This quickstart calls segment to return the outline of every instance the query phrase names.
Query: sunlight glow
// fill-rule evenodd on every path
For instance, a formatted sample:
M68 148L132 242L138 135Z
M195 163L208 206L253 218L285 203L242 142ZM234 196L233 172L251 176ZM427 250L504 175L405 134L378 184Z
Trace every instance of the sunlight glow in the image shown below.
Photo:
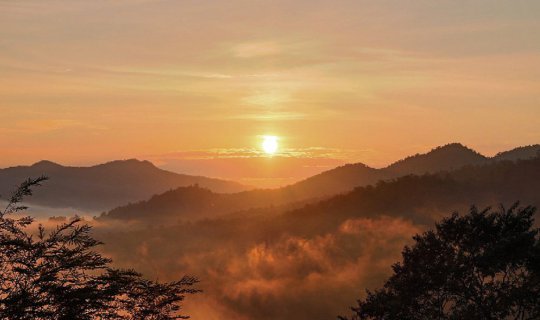
M263 139L262 147L265 153L270 155L275 154L278 149L278 138L275 136L264 136Z

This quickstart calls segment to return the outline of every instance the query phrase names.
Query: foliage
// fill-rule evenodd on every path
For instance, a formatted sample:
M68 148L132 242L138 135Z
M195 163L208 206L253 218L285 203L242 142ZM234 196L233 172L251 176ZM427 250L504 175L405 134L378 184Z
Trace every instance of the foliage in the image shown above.
M534 227L534 219L535 207L520 207L516 204L507 210L502 207L497 211L487 209L480 211L473 207L468 215L462 216L455 214L436 225L436 229L414 237L415 243L412 247L405 247L403 254L403 261L392 266L394 273L387 281L382 289L367 293L367 297L359 302L357 307L352 308L354 312L354 319L416 320L425 319L540 319L540 247L539 230Z
M193 286L198 280L192 277L185 277L179 281L168 283L159 283L143 279L140 274L132 270L119 270L109 267L111 261L94 250L101 243L90 236L91 227L78 218L74 218L48 233L42 225L37 226L37 231L31 232L34 219L28 216L20 217L16 214L26 209L21 203L24 197L32 195L32 188L41 184L47 177L26 180L12 195L7 206L0 214L0 319L53 319L57 320L100 319L141 319L162 320L188 318L179 314L180 306L186 295L198 292Z

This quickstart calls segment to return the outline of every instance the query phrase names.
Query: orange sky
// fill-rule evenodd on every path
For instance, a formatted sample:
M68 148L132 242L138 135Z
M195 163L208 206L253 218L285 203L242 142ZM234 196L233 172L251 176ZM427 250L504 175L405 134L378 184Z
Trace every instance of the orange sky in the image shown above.
M248 1L54 0L12 1L0 0L0 145L2 152L0 167L48 159L66 164L90 164L119 158L144 158L174 170L232 178L261 185L280 184L342 163L359 161L380 167L407 155L426 151L435 146L458 141L489 155L516 146L540 142L540 2L531 1L426 1ZM288 158L256 158L262 134L277 135Z

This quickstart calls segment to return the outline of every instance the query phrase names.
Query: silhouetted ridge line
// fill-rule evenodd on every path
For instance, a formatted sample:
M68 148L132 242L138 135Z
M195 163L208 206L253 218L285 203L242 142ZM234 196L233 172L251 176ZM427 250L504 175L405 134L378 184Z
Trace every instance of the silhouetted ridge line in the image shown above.
M108 218L128 220L146 220L151 223L208 218L213 218L240 211L248 212L252 214L264 213L278 214L285 211L296 210L308 215L331 212L335 216L354 214L356 211L379 215L389 213L407 216L418 208L433 202L433 212L456 205L468 206L470 203L489 204L493 201L510 201L521 200L533 203L538 200L537 190L540 189L540 157L528 160L488 162L474 166L467 166L453 171L416 175L407 175L386 180L381 180L373 185L356 187L350 191L324 199L292 203L290 195L294 190L285 188L278 190L258 190L232 194L215 194L208 190L195 187L180 188L153 197L149 200L116 208L102 216ZM416 214L413 219L417 222L429 223L432 218Z
M63 166L50 161L41 161L29 166L22 166L0 169L0 194L9 194L9 190L20 181L29 176L35 176L46 175L52 177L48 187L41 190L30 199L31 203L53 207L72 208L79 210L101 211L116 207L125 203L147 199L153 195L162 193L170 189L197 184L215 192L226 193L247 190L247 187L235 182L205 177L180 174L171 172L158 168L148 161L130 160L118 160L87 167L79 167Z
M196 184L217 193L226 193L246 192L233 197L245 205L234 205L234 210L244 210L272 206L295 205L347 192L357 187L375 184L379 181L391 179L411 174L435 173L445 171L454 171L466 166L476 166L504 160L514 161L523 158L530 158L539 152L540 146L536 145L518 148L498 154L490 159L459 143L452 143L434 149L424 154L418 154L396 162L383 169L375 169L361 163L344 165L321 173L285 187L273 189L245 191L249 188L233 182L197 176L191 176L174 173L157 168L150 162L133 159L113 161L90 167L65 167L49 161L41 161L29 167L22 166L0 170L0 192L4 193L18 181L25 177L46 174L52 177L50 187L36 195L32 200L36 203L56 207L70 207L86 210L109 210L127 203L148 199L153 195L160 194L169 190ZM216 214L223 213L216 210Z
M493 159L500 160L509 160L513 161L521 159L528 159L538 157L540 157L540 144L531 145L520 147L507 151L499 153L493 157Z
M432 149L430 152L423 154L417 154L396 162L385 168L388 171L397 174L413 174L432 173L445 170L451 170L458 169L467 165L475 165L485 163L488 159L488 158L473 150L459 143L453 143Z

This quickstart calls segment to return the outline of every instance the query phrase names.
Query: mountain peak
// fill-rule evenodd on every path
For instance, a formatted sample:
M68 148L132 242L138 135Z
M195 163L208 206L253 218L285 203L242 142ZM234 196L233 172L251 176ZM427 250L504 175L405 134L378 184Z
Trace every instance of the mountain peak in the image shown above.
M41 190L40 194L33 198L33 203L60 208L71 208L79 210L101 211L110 209L126 203L150 198L153 195L160 194L172 189L185 186L199 185L201 189L206 188L217 193L232 193L246 190L245 186L231 181L173 173L156 167L151 162L134 159L113 161L93 166L65 166L46 160L40 161L30 166L23 166L0 169L0 193L5 194L10 192L13 185L17 185L29 177L34 177L44 174L54 181ZM188 190L194 193L201 191L195 187Z
M460 143L452 143L437 147L424 154L417 154L398 161L387 167L386 169L396 173L416 174L431 173L439 171L456 169L468 165L473 165L482 163L486 161L486 157Z
M437 147L431 150L428 154L435 152L447 151L458 152L465 152L477 154L479 155L479 153L468 147L460 143L455 142L453 143L449 143L445 145Z
M57 167L63 167L59 164L48 160L41 160L31 165L31 167L37 167L41 168L46 167L46 168Z
M452 148L461 149L465 149L470 150L470 149L461 143L457 142L452 142L441 146L436 147L435 149L447 149Z
M540 144L534 144L536 145L531 145L519 147L504 152L500 152L493 157L493 159L498 160L508 160L512 161L521 160L532 159L530 158L540 157Z
M116 160L97 165L97 167L121 167L140 168L157 168L154 164L149 161L145 160L140 160L132 158L133 159L120 160Z

